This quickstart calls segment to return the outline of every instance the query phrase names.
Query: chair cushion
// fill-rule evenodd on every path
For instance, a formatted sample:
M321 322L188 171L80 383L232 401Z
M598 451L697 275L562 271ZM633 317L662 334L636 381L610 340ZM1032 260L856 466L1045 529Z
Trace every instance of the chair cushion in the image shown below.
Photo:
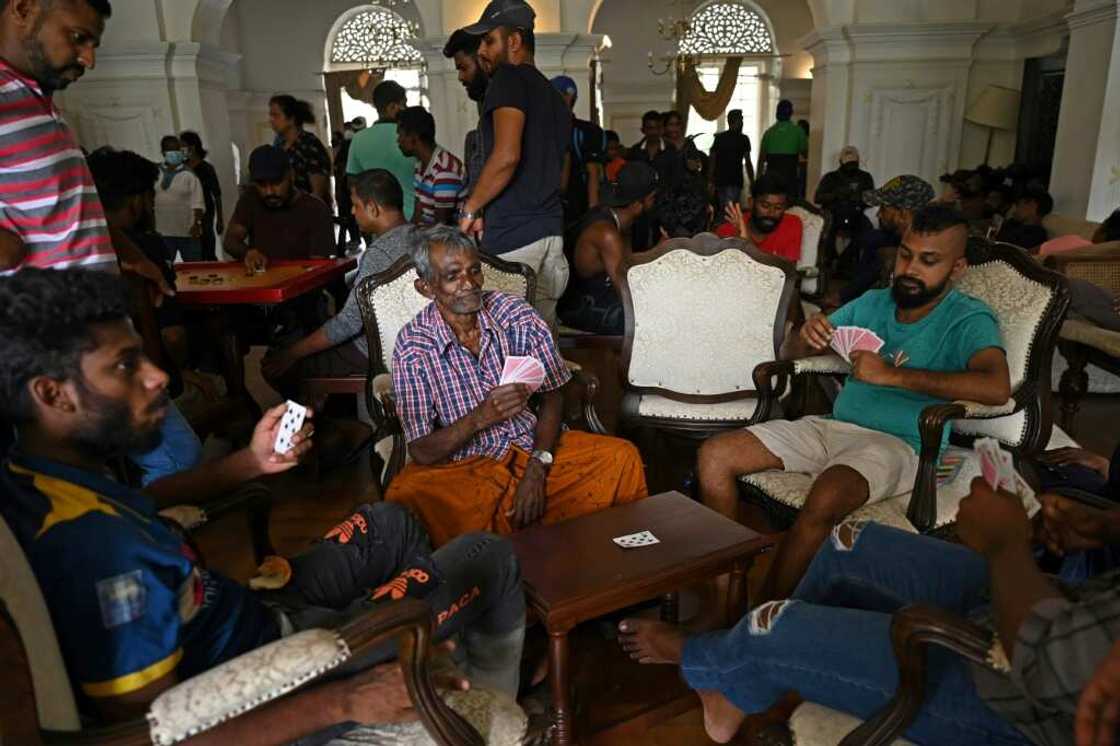
M33 572L17 540L4 520L0 517L0 598L14 622L29 661L39 721L41 728L62 731L76 731L82 728L72 690L50 615Z
M758 398L749 398L720 403L702 404L683 402L656 395L625 394L622 410L627 412L629 407L635 406L630 400L636 399L636 411L640 417L645 417L692 421L713 421L748 422L754 415L759 403Z
M979 460L974 451L951 446L943 453L941 464L947 474L938 481L937 512L933 528L937 529L955 522L960 501L969 493L972 480L981 474ZM811 474L770 471L740 476L740 481L757 489L771 499L798 511L804 504L813 481ZM851 519L873 521L914 533L918 531L907 518L910 493L864 506L853 513ZM1031 493L1024 501L1029 515L1033 516L1041 506Z
M797 746L835 746L854 729L860 725L861 721L851 715L810 702L806 702L798 707L790 718L789 727L793 735L793 743ZM904 739L899 739L892 742L893 746L915 746L911 742Z
M481 688L474 688L465 692L440 691L449 706L471 724L481 735L488 746L519 746L527 729L528 719L520 706L507 695ZM420 722L398 725L362 725L331 740L326 746L436 746L436 742L429 736Z
M774 330L786 276L780 268L760 263L735 247L708 257L683 249L671 251L655 261L630 268L627 275L633 305L634 337L627 379L631 386L661 388L688 395L712 395L755 390L751 374L758 364L775 359Z
M265 703L276 699L340 665L350 657L350 651L344 640L331 630L310 629L276 641L251 651L172 687L154 700L148 714L152 742L160 746L177 743Z

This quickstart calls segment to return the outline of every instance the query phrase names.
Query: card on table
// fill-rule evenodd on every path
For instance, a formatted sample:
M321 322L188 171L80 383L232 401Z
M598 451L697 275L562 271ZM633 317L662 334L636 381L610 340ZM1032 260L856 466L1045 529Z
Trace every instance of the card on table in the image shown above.
M306 407L290 400L287 403L287 408L281 420L274 445L274 451L279 454L285 454L293 448L292 437L302 429L307 411Z
M533 357L525 356L510 356L505 359L502 375L498 385L503 385L520 383L528 385L534 393L544 382L546 375L543 365Z
M622 548L625 549L637 548L661 543L649 530L614 538L612 541Z

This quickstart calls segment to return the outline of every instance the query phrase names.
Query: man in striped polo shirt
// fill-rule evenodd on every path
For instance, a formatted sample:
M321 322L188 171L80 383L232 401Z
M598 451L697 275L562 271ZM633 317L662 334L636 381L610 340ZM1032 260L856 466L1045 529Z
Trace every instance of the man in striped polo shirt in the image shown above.
M416 199L416 208L412 219L416 225L425 227L440 224L453 224L460 200L464 197L465 180L465 169L460 159L436 143L435 136L435 121L431 114L421 106L406 108L398 117L397 126L398 145L403 155L417 159L413 183ZM407 189L408 185L401 184L402 188Z

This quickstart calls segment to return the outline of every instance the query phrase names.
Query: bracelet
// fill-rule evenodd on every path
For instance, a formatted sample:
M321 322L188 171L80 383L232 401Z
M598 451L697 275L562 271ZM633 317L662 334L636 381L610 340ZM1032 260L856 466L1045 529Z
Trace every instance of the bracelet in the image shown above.
M461 210L458 213L459 220L474 220L480 217L481 211L473 212Z

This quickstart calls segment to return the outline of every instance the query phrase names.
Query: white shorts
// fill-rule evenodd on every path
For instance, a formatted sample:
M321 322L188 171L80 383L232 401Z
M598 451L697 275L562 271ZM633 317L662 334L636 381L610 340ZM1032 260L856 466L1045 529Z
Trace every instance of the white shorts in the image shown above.
M823 417L809 416L795 421L775 420L747 428L775 456L781 460L785 471L807 473L815 477L831 466L847 465L865 478L869 486L869 503L912 492L919 464L919 456L910 445L896 436Z

